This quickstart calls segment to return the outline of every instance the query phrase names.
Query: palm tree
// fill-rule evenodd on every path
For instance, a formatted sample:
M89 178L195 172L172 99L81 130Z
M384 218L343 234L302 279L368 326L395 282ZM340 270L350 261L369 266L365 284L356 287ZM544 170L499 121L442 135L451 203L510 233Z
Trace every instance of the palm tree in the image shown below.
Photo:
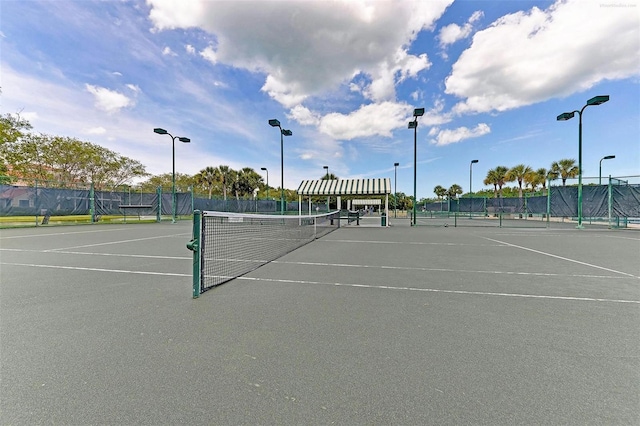
M450 200L452 199L456 199L458 194L462 194L463 191L461 186L457 184L453 184L446 192L446 193Z
M447 190L443 187L439 185L438 184L435 188L434 186L434 192L440 201L447 193Z
M205 187L208 191L208 196L210 200L212 197L212 191L215 185L221 181L220 169L209 166L200 171L195 177L196 183Z
M579 172L578 166L575 165L575 159L563 159L559 161L552 163L551 168L551 173L555 174L556 179L558 176L562 178L562 185L566 187L566 179L578 176Z
M486 177L483 182L486 185L494 185L494 198L498 198L498 196L502 197L502 188L504 184L507 180L506 175L509 170L507 167L499 166L495 168L488 171Z
M223 197L226 202L227 198L227 190L230 189L233 183L233 179L231 179L231 173L234 172L229 166L225 165L220 165L218 168L220 173L223 192Z
M522 190L522 183L525 178L534 171L531 167L524 164L520 164L513 167L507 171L506 176L506 181L517 181L519 186L519 198L522 198L523 195Z

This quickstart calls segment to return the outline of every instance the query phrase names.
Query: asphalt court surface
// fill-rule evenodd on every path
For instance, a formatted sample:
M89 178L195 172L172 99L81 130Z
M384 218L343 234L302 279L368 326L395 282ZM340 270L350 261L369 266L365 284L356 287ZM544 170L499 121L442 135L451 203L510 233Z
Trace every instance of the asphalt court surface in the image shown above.
M409 227L406 220L391 220L392 228L348 225L248 274L191 299L191 256L185 245L191 237L191 223L62 227L0 230L0 424L562 424L640 424L640 231L609 230Z

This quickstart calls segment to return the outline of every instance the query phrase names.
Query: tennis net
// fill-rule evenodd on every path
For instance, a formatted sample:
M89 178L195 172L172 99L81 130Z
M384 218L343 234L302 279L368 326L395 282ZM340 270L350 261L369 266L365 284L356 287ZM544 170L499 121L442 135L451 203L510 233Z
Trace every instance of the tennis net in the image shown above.
M192 241L187 246L194 251L194 263L193 296L198 297L200 293L245 274L298 248L340 227L340 217L339 212L310 216L268 215L206 211L201 213L196 211L194 215L194 228Z

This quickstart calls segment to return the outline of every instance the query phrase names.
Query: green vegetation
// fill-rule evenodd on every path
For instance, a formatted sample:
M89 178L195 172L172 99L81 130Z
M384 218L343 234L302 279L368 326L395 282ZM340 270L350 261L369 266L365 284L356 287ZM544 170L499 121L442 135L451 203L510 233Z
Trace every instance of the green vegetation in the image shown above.
M32 133L30 123L17 115L5 114L0 117L0 173L9 177L3 181L18 181L31 182L35 180L46 181L55 181L79 184L93 183L96 190L119 186L132 179L146 176L145 168L141 163L95 144L73 138Z

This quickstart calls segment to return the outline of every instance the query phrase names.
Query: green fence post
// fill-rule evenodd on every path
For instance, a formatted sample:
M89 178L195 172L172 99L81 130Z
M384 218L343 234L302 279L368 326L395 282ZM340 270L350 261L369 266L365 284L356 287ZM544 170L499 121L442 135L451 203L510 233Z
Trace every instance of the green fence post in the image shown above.
M547 192L547 229L550 225L550 218L551 198L551 180L549 177L548 181Z
M35 179L35 195L34 199L35 219L35 225L37 228L38 224L38 181L39 180Z
M194 299L199 297L201 289L201 212L197 210L193 212L193 223L192 240L186 245L188 249L192 251L193 255L192 275L193 293L193 297Z
M157 200L158 200L157 211L156 220L159 224L161 222L162 204L162 187L158 186L156 190Z
M609 175L608 188L608 228L611 229L612 227L612 184L611 175Z
M89 199L90 219L90 223L95 223L95 202L94 204L95 197L95 193L94 186L93 181L90 185Z

